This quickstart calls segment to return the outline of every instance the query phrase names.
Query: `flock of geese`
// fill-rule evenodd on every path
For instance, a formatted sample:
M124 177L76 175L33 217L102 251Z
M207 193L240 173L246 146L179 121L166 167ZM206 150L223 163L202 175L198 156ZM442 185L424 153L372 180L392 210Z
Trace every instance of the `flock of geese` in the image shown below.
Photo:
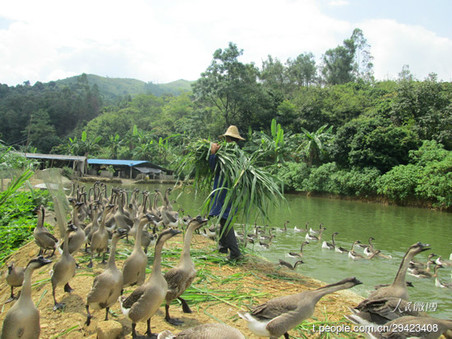
M3 321L1 338L40 338L40 315L31 298L31 279L34 270L50 264L55 252L61 253L51 269L52 293L55 311L65 307L64 303L57 301L55 291L62 287L68 294L73 290L70 283L79 265L72 255L78 251L84 251L89 258L88 267L92 267L95 254L101 258L106 267L95 277L92 287L86 298L86 326L90 326L93 315L92 310L105 309L105 320L108 320L110 307L119 301L123 315L131 321L132 337L139 338L136 329L137 322L147 322L146 338L215 338L240 339L245 338L239 330L228 325L219 323L205 324L184 330L176 335L167 330L157 334L151 332L151 320L163 302L165 306L165 320L175 326L182 325L182 321L170 316L170 304L176 299L180 302L184 313L192 312L186 300L181 297L196 277L196 269L190 254L190 245L194 232L198 232L209 221L200 216L194 218L180 215L179 211L174 210L169 198L171 187L163 194L157 189L152 195L147 191L134 190L129 194L123 189L113 188L108 196L106 185L97 183L87 191L84 187L74 186L67 200L72 208L70 220L63 223L58 220L62 241L58 240L44 225L45 211L43 205L36 208L37 224L33 234L40 253L23 268L10 263L6 280L11 289L9 301L17 300L7 313ZM415 323L428 330L422 332L416 327L402 336L400 330L397 338L418 337L435 338L452 328L452 321L434 318L410 309L406 278L407 272L421 274L429 271L431 266L436 265L433 276L437 276L437 269L451 263L431 254L426 264L414 260L415 255L429 249L427 244L417 243L409 247L403 258L392 284L379 286L368 298L351 310L351 314L345 316L354 323L376 326L383 324L388 325L385 331L373 331L368 333L371 338L393 338L394 330L401 329L395 325ZM361 284L354 276L317 289L271 299L247 312L238 312L239 317L245 320L250 330L258 336L274 338L289 337L288 331L313 315L317 303L323 296ZM185 225L183 247L178 265L162 273L162 250L166 241L182 233L180 225ZM361 245L364 250L362 257L370 259L383 254L372 246L372 237L365 246L356 240L348 250L335 244L336 231L329 242L323 241L322 248L348 254L354 261L361 256L353 249ZM294 231L305 233L300 249L287 254L298 259L294 265L280 259L279 264L294 269L302 263L303 247L313 241L320 242L325 228L321 224L318 230L308 229L308 223L304 229ZM254 232L246 235L237 233L246 243L258 243L269 246L273 237L272 232L287 231L287 222L282 229L270 229L268 236L263 228L256 226ZM133 250L124 262L121 270L116 266L115 255L119 239L134 237ZM148 246L154 246L154 259L151 274L146 278ZM125 287L134 287L134 291L126 297L123 292ZM204 228L204 235L211 236L215 229ZM16 287L21 287L20 297L13 294ZM452 287L444 283L442 287Z

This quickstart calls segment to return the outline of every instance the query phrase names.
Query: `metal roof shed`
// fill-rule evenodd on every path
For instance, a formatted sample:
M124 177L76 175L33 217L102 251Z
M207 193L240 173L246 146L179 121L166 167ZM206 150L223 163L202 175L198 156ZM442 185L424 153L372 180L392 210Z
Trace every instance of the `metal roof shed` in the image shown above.
M112 166L129 167L129 176L132 180L133 168L143 173L143 168L150 168L155 169L159 171L158 174L165 169L157 165L153 164L148 161L138 160L128 160L106 159L87 159L88 165L101 165Z
M42 161L46 160L50 161L50 167L59 166L56 164L64 165L68 163L72 165L73 170L79 172L80 175L84 175L86 172L86 167L87 158L84 156L65 155L51 154L32 153L28 153L14 152L20 154L24 156L29 159L36 159Z

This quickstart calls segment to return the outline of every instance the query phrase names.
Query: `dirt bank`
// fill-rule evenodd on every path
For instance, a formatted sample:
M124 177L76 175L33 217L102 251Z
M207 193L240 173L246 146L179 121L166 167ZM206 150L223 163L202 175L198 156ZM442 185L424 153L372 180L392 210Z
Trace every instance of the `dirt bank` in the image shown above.
M314 289L324 284L289 270L248 255L242 264L233 265L215 253L215 242L196 234L192 243L192 249L197 253L196 264L198 271L198 277L193 284L193 288L184 295L189 299L194 296L200 300L195 303L191 302L193 314L184 314L175 302L171 307L171 315L181 319L185 322L183 326L177 328L165 322L163 305L152 319L152 331L156 333L168 329L177 334L182 329L204 323L220 321L237 328L248 338L258 338L248 330L244 321L237 316L237 311L265 301L273 297L297 293L307 289ZM74 256L81 266L70 283L74 290L71 294L64 293L62 288L57 288L56 299L67 304L63 311L53 311L53 303L49 272L52 267L44 267L33 274L33 299L40 311L41 319L41 338L95 338L98 325L103 323L105 311L95 311L93 321L89 327L84 325L86 318L85 303L87 295L91 288L94 277L106 267L96 260L93 270L86 267L88 256L81 251ZM312 320L332 322L344 321L343 316L347 311L346 307L355 305L362 299L350 291L343 291L324 297L318 304ZM23 266L38 253L38 247L31 241L13 254L9 261L14 260L17 265ZM177 262L177 256L168 256L169 252L180 251L182 245L181 236L167 242L164 251L164 272ZM123 330L123 338L131 339L131 322L123 316L117 302L111 309L114 314L109 318L121 324ZM0 301L2 305L0 319L1 323L12 304L3 304L9 297L10 289L4 280L5 268L3 266L0 287ZM124 241L120 243L117 264L121 269L125 256L120 254L133 245ZM311 330L302 330L301 336L295 329L289 333L295 338L319 336ZM143 323L137 326L138 333L143 334L147 326ZM152 251L149 251L150 266L152 262ZM126 296L134 289L126 289ZM52 259L57 261L59 253Z

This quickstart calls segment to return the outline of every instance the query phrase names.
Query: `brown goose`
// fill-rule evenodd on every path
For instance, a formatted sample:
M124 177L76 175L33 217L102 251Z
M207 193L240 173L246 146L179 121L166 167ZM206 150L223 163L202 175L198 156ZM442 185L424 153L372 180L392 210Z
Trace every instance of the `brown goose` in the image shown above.
M372 300L367 299L363 301L353 309L349 308L352 314L344 316L355 324L378 324L382 325L397 318L408 315L415 316L421 316L425 313L419 312L412 307L410 302L400 298L392 297L388 297Z
M303 255L303 248L304 246L309 244L309 242L307 241L303 241L301 244L299 252L289 252L287 255L287 256L297 258L301 258Z
M11 262L8 266L8 271L6 279L7 285L11 286L11 290L10 297L5 303L8 303L12 301L16 298L14 295L14 287L21 287L24 279L24 276L25 268L16 266L14 262Z
M174 335L168 330L164 331L159 334L158 339L171 339L175 338L184 339L213 339L211 338L220 339L245 339L245 336L237 329L225 324L219 323L210 323L208 324L202 324L191 328L185 329L176 335Z
M76 226L76 225L72 223L68 225L68 231L70 232L68 236L68 245L69 253L72 254L79 250L83 245L85 241L85 233L81 226ZM65 245L62 244L60 248L61 248Z
M147 215L143 215L140 220L135 237L135 242L134 247L132 252L126 260L123 265L122 274L123 272L123 286L126 287L136 285L142 285L145 280L145 273L148 259L141 245L142 237L142 231L145 224L149 222Z
M38 256L39 255L44 254L48 250L52 250L50 257L54 256L54 253L58 246L58 241L56 237L52 234L49 231L44 225L45 215L45 209L43 205L36 207L35 211L37 215L37 225L34 230L33 234L36 243L40 249Z
M31 292L31 280L33 271L41 267L50 263L51 261L40 256L40 257L31 260L28 264L25 270L22 288L20 295L17 301L9 310L4 319L2 328L1 339L14 339L21 338L26 339L39 338L40 330L40 317L39 312L32 299Z
M114 232L112 239L110 253L106 269L94 279L92 288L87 297L86 309L87 313L86 325L89 326L91 321L92 316L89 311L90 306L99 309L105 308L106 310L105 320L108 320L108 315L110 307L116 302L121 293L123 285L123 277L121 272L116 268L115 257L117 242L126 235L126 230L119 229Z
M311 317L314 312L317 302L325 295L341 290L353 287L362 283L354 277L352 278L347 278L336 283L324 286L315 290L305 291L297 294L274 298L261 305L257 306L249 313L239 312L239 316L248 321L248 327L255 335L260 336L269 337L275 339L283 335L287 339L289 338L288 331L295 327L304 320Z
M108 249L108 245L109 235L107 230L105 226L105 219L109 211L112 209L113 205L108 205L103 212L102 219L98 228L92 235L91 239L90 252L91 250L90 262L87 267L91 268L93 265L93 259L94 253L97 253L98 255L103 254L102 261L103 265L105 262L105 255Z
M55 292L57 287L64 284L64 291L69 293L73 291L69 284L70 279L75 275L76 265L76 261L72 256L69 251L68 242L68 231L66 231L64 237L63 252L58 262L55 263L53 267L51 279L52 287L52 293L54 301L54 310L62 309L66 305L63 303L58 303L56 299Z
M165 298L168 289L168 285L161 271L161 254L164 243L169 239L182 232L181 231L172 229L167 229L160 234L155 247L154 261L152 274L144 284L138 287L124 300L120 297L121 308L124 315L132 321L132 337L137 339L136 329L136 325L138 322L145 321L147 322L147 328L146 335L152 337L150 321L152 316L154 315Z
M408 300L408 295L406 283L405 279L408 267L411 260L415 255L422 252L430 249L427 244L423 244L419 242L409 247L407 251L402 260L394 280L392 284L388 286L379 289L371 293L368 299L378 299L388 297L394 297L403 299Z
M196 276L196 270L190 255L190 246L193 234L193 232L207 223L208 219L204 219L200 215L190 221L185 235L183 247L180 260L177 266L167 271L164 276L168 284L168 291L166 295L165 316L165 320L171 324L175 325L179 325L183 323L181 320L175 319L170 317L169 310L170 303L177 298L182 304L182 309L184 313L191 313L191 310L186 301L180 297L187 288L189 287Z
M291 270L295 270L295 269L299 264L303 264L304 262L301 260L296 261L293 265L285 260L279 259L279 264L280 266L284 266L290 269Z

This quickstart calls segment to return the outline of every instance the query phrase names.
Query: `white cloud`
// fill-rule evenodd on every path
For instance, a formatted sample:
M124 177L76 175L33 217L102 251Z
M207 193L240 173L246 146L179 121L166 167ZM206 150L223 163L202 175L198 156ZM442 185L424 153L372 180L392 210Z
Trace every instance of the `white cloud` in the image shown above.
M371 46L371 52L375 59L374 69L376 78L381 79L396 79L401 70L404 65L409 65L411 73L418 79L422 80L426 78L429 73L437 73L440 79L447 81L452 81L452 68L450 63L450 59L452 55L452 41L446 38L440 37L433 33L419 26L410 26L398 23L392 20L372 20L361 24L361 26L366 37Z
M354 28L361 28L372 47L371 52L375 58L375 73L378 78L396 77L404 64L409 64L412 72L422 78L431 72L437 72L442 77L450 80L451 67L445 57L450 54L452 41L438 37L421 27L404 25L393 21L370 21L355 23L338 20L324 14L315 0L230 0L226 6L223 2L209 0L173 1L133 0L126 2L118 0L74 1L46 0L14 0L1 5L0 17L4 18L0 31L0 83L15 85L27 80L45 82L83 73L91 73L103 76L132 78L159 83L167 82L183 78L189 80L197 79L210 63L214 51L219 48L226 48L229 42L235 42L244 52L242 62L254 62L258 67L270 54L283 62L302 53L312 52L318 60L327 49L334 48L351 35ZM344 7L349 1L338 0L328 3Z

